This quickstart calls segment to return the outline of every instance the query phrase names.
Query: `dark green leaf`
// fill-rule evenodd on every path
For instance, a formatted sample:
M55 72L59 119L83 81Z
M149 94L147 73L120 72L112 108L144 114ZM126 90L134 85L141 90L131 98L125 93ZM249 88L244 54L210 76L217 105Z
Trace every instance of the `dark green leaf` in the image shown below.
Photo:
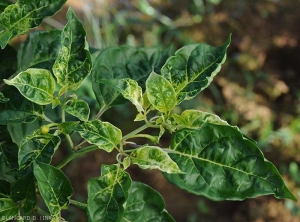
M0 5L0 13L2 13L7 6L11 4L14 4L8 0L1 0Z
M122 138L122 132L118 128L107 122L103 122L99 120L92 120L79 125L77 128L77 130L81 136L82 137L88 141L89 143L97 145L99 148L104 150L108 152L110 152L121 142Z
M242 200L246 198L251 198L263 195L273 194L278 198L288 198L296 201L296 199L286 186L283 180L274 165L264 158L263 154L253 142L243 136L236 128L225 125L217 125L208 123L204 123L199 129L184 129L180 130L175 134L170 146L169 156L176 162L180 169L184 174L163 174L168 180L181 188L193 193L205 196L214 200Z
M71 99L71 100L67 102L67 103L63 108L66 112L78 118L79 120L84 121L88 121L89 117L90 111L88 103L82 100L76 99Z
M18 70L24 71L29 68L43 68L49 70L51 70L55 60L57 56L58 49L60 45L60 38L61 30L53 30L48 32L44 31L39 31L31 32L25 42L21 44L18 50Z
M0 221L3 222L8 221L10 217L12 218L17 215L19 214L19 207L15 205L14 201L12 199L6 198L0 198L0 216L1 214Z
M93 179L88 182L88 211L91 221L104 222L111 222L120 221L124 213L124 209L123 205L126 201L128 197L128 191L131 185L131 180L129 174L124 171L117 165L102 165L101 170L101 176Z
M6 98L2 92L0 92L0 103L5 103L9 101L9 98Z
M58 84L61 86L67 86L69 90L74 90L78 88L83 80L88 76L91 70L92 64L90 55L89 51L85 49L86 43L85 37L86 35L85 31L81 23L78 18L77 18L73 9L69 8L67 15L68 22L63 31L61 35L61 46L59 50L58 56L54 64L53 68L53 72L57 79Z
M196 44L185 46L177 51L173 57L169 58L164 66L163 66L161 71L163 76L170 81L175 90L179 102L193 98L210 84L214 76L221 70L221 66L224 62L226 58L226 50L229 45L231 40L231 35L228 39L221 47L213 47L209 45L203 44Z
M31 28L38 26L42 21L46 17L54 15L64 4L67 0L19 0L17 3L10 5L5 8L4 12L0 14L0 44L1 48L5 47L11 38L17 35L23 34Z
M176 105L177 104L176 95L174 89L170 83L163 77L153 72L152 72L146 82L146 90L148 99L155 109L159 110L161 112L165 113L172 110Z
M68 207L70 198L73 194L73 189L71 184L69 180L62 171L50 165L36 161L34 161L34 174L37 180L38 187L41 194L52 216L59 216L62 209L66 209Z
M77 126L80 122L78 121L70 121L72 122L67 122L61 123L58 127L64 135L65 134L70 134L75 130Z
M130 190L129 188L129 193L125 208L125 212L122 218L121 222L135 222L139 221L148 222L152 221L155 222L174 222L175 220L166 212L165 208L165 204L163 199L161 195L156 191L147 185L142 183L133 181Z
M18 150L19 150L17 145L8 140L9 141L1 142L0 143L0 153L2 153L2 160L5 164L7 166L12 169L14 168L18 168Z
M10 196L11 184L10 182L6 180L0 179L0 198L8 198Z
M17 70L17 54L16 50L12 47L10 46L8 46L4 49L0 49L0 65L1 69L0 82L1 84L3 79L8 78L14 74Z
M11 189L11 198L15 201L19 201L24 200L22 206L25 213L29 212L35 207L37 203L36 192L35 187L34 178L32 174L27 175L27 176L19 178L13 185Z

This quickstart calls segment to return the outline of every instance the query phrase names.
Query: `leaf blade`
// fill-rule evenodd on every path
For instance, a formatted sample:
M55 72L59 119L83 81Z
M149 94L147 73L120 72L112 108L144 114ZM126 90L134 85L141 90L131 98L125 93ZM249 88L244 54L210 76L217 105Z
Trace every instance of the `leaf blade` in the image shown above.
M68 113L78 118L79 120L84 121L88 121L90 112L89 106L87 102L83 100L75 99L71 99L67 104L63 106L63 109Z

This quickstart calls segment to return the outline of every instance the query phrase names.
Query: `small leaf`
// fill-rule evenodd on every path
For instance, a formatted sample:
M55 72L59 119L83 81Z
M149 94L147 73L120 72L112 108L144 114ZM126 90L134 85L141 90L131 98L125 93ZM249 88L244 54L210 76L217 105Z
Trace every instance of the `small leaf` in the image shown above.
M153 72L152 72L146 82L146 90L148 99L153 106L159 111L165 113L172 110L176 105L177 104L176 95L174 90L172 86L166 79L159 75Z
M161 72L163 77L165 77L171 83L175 90L178 102L191 99L195 97L198 93L205 89L211 82L213 78L220 70L221 66L224 62L226 58L226 50L229 45L231 40L231 35L227 40L222 46L218 47L213 47L209 45L203 44L194 44L185 46L178 50L175 54L175 56L170 57L162 68Z
M2 92L0 92L0 103L5 103L9 101L9 98L6 98Z
M64 134L70 134L75 130L77 126L80 122L78 121L72 121L70 122L65 122L61 123L58 127L62 132Z
M47 1L45 0L31 0L30 2L26 0L19 0L17 3L10 5L5 8L4 12L0 14L0 44L1 48L5 47L11 38L17 35L23 34L31 28L38 26L42 21L46 17L54 15L64 4L66 0Z
M72 99L68 101L67 104L64 105L63 108L66 112L78 118L79 120L84 121L88 121L90 112L89 106L87 102L82 100L76 99Z
M6 198L0 198L0 213L1 217L0 218L1 222L9 221L10 219L8 218L13 218L15 216L19 214L19 207L15 205L14 201L12 199Z
M129 156L128 156L124 158L122 163L123 163L124 170L128 168L131 164L131 160Z
M184 174L163 174L168 180L181 188L198 195L203 195L214 200L242 200L255 197L262 195L274 194L276 198L288 198L296 201L296 199L286 186L282 178L272 163L265 159L262 153L256 145L250 140L244 137L236 128L225 125L217 125L209 123L205 123L198 129L183 129L176 132L170 146L169 156L176 162L180 169Z
M18 69L23 71L29 68L42 68L50 71L57 57L58 49L60 45L60 38L61 30L52 30L48 32L44 31L38 31L30 32L28 37L26 41L21 44L18 50Z
M0 198L8 198L10 196L11 184L9 181L2 179L0 179Z
M6 84L15 86L20 92L24 97L33 102L40 105L45 105L51 103L53 99L53 95L56 87L55 81L50 71L42 69L29 69L25 71L20 73L17 76L11 80L3 80Z
M41 162L49 164L51 162L52 158L53 155L59 146L61 141L59 136L48 134L44 135L34 134L27 137L21 142L20 147L18 159L20 169L21 168L25 168L32 164L33 160L37 160Z
M85 49L86 43L85 37L86 33L81 23L75 14L74 10L70 7L67 13L68 22L65 27L61 35L61 46L56 60L53 66L53 72L57 79L58 84L63 87L67 85L68 89L73 90L77 89L85 78L89 75L92 66L91 57L89 51Z
M36 177L38 186L40 193L44 200L46 205L48 208L52 216L56 216L60 215L60 211L63 209L67 209L69 202L70 198L73 194L73 189L71 184L69 180L62 171L50 165L36 161L34 161L34 176Z
M102 222L111 222L120 221L120 220L124 213L124 209L123 205L126 201L128 197L128 191L131 185L131 180L129 174L124 171L117 165L102 165L101 170L101 176L93 179L88 182L88 202L87 200L88 208L88 212L92 221Z
M131 154L130 156L133 164L137 164L140 168L145 169L158 169L164 172L171 173L181 173L180 169L179 168L175 162L169 157L167 153L162 150L161 148L153 146L146 146L148 145L135 149Z
M120 143L122 139L122 132L118 128L107 122L102 122L99 120L92 120L79 125L77 128L77 130L81 136L82 137L88 141L89 143L97 145L99 148L104 150L108 152L111 152L116 146L116 145Z
M129 188L129 193L128 198L126 202L125 212L122 218L121 222L129 222L144 221L167 222L175 222L175 220L167 213L165 209L165 205L164 201L162 197L158 192L147 185L142 183L133 181L130 190Z

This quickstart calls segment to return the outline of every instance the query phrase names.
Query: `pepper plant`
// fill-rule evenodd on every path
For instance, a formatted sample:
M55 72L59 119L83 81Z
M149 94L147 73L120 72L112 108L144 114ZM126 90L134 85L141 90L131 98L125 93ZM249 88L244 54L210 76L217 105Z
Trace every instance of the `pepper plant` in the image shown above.
M242 133L238 127L230 125L216 115L197 110L185 110L181 113L174 112L175 107L186 100L192 99L207 87L219 71L226 58L226 52L231 40L230 35L223 45L216 47L205 44L193 44L182 47L174 55L172 50L164 50L116 46L102 50L93 63L86 39L86 32L71 7L67 13L67 23L63 30L41 31L32 31L16 52L8 43L12 37L25 33L42 22L43 18L53 15L64 5L65 0L20 0L14 4L4 1L0 5L0 44L1 48L0 139L1 176L0 181L0 221L6 221L15 216L27 216L39 214L51 216L51 221L63 221L61 210L67 210L71 203L85 211L88 221L175 221L165 208L165 204L160 194L148 185L132 180L126 169L134 164L143 169L159 169L168 181L189 192L215 200L242 200L259 196L272 194L277 198L296 199L286 186L275 166L265 158L255 142ZM102 164L99 177L90 179L87 188L87 202L79 202L71 198L73 194L72 184L61 169L78 156L101 149L107 152L118 151L115 164L110 165ZM101 120L102 115L112 107L129 101L135 106L137 115L134 120L143 123L140 127L127 134L112 124ZM78 92L82 82L90 73L93 90L100 108L97 115L90 115L90 104L81 98ZM68 149L69 155L58 165L51 164L53 156L58 149ZM172 134L171 143L165 147L160 146L160 139L167 132ZM145 134L147 128L156 129L157 134ZM145 138L145 144L137 144L135 138ZM40 207L41 199L46 204L47 212ZM51 114L60 111L59 117L54 119ZM74 135L81 136L81 141L74 140ZM62 146L62 141L67 141L68 146Z

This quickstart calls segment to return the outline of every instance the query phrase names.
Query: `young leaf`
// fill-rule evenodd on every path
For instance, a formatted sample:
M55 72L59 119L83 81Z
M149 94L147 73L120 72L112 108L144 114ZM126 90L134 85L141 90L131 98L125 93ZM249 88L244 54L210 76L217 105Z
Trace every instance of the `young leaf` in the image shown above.
M62 171L50 165L36 161L34 161L33 168L34 176L36 177L38 186L40 193L44 200L46 205L48 208L52 216L56 216L60 215L60 210L68 208L70 198L73 194L73 189L71 184L69 180Z
M60 45L60 40L61 30L52 30L48 32L44 31L37 31L29 33L27 40L20 45L17 56L18 58L18 70L23 71L29 68L43 68L48 70L52 70L51 69L57 56L58 49Z
M161 72L163 77L170 81L175 90L177 97L178 103L184 100L188 100L193 98L210 84L214 76L221 70L221 66L224 62L226 58L226 50L229 45L231 40L231 35L228 39L221 47L213 47L209 45L203 44L196 44L185 46L177 51L174 56L169 58L166 63L162 68Z
M81 121L72 121L70 122L65 122L61 123L58 127L60 131L61 130L62 133L65 134L70 134L75 130L77 126L80 122Z
M43 69L32 69L27 70L20 73L14 78L10 80L4 80L5 83L16 87L24 97L33 102L40 105L44 105L49 104L52 102L55 89L56 85L55 81L50 71Z
M80 135L90 143L96 145L101 149L106 150L104 151L111 152L116 146L116 145L120 143L122 139L122 134L121 130L111 124L107 122L103 122L99 120L92 120L79 125L76 130L78 131Z
M82 100L76 99L72 99L66 103L63 107L63 108L66 112L78 118L79 120L84 121L88 121L90 112L89 106L87 102Z
M43 106L38 105L24 98L17 89L10 87L9 88L9 89L3 92L4 96L9 99L9 101L5 103L0 103L0 113L1 111L0 120L0 125L5 125L9 123L25 123L32 122L38 118L42 116L43 116L44 110Z
M161 148L153 146L146 146L148 145L141 147L134 150L131 154L131 161L133 164L137 164L140 168L145 169L158 169L161 171L169 173L181 173L181 172L176 163L169 157L167 153L162 150Z
M243 136L236 128L225 125L217 125L209 123L205 123L198 129L183 129L176 132L170 146L169 156L176 162L180 169L184 174L163 174L168 180L181 188L193 193L205 196L214 200L242 200L246 198L251 198L263 195L273 194L278 198L288 198L296 201L296 199L286 186L283 180L274 165L264 158L263 154L253 142Z
M128 198L126 202L125 212L122 218L121 222L149 221L162 222L175 222L171 215L167 213L165 209L165 205L164 201L162 197L158 192L147 185L142 183L133 181L130 190L129 188L129 193Z
M10 196L11 184L9 181L2 179L0 179L0 198L8 198Z
M59 136L48 134L44 135L34 134L27 137L21 142L20 147L18 158L19 166L21 168L25 168L30 165L32 164L33 160L37 160L41 162L49 164L51 162L53 154L54 154L60 144L61 141Z
M128 191L131 185L131 179L128 173L124 171L117 165L102 165L101 170L101 176L93 179L88 182L88 202L87 200L88 207L88 211L91 221L104 222L111 222L120 221L120 220L124 213L124 209L123 205L126 201L128 197Z
M53 66L53 72L57 79L58 84L61 86L67 86L69 90L74 90L78 88L83 80L88 76L91 70L92 63L91 58L89 51L85 49L86 43L85 37L86 33L81 23L78 18L77 18L73 9L69 8L67 15L68 22L62 32L61 37L61 46L59 50L58 56Z
M152 72L146 82L146 90L148 99L155 109L159 110L161 112L165 113L172 110L176 105L177 104L176 95L174 89L170 83L163 77L153 72Z
M17 3L10 5L5 8L4 12L0 14L0 44L1 48L5 47L11 38L17 35L23 34L31 28L38 26L42 21L46 17L54 15L64 4L67 0L57 0L53 1L45 0L30 0L32 1L24 0L19 0Z
M13 200L8 198L0 198L0 213L1 217L0 218L1 222L9 221L10 219L8 218L13 218L15 216L19 214L19 207L16 205L15 204Z

